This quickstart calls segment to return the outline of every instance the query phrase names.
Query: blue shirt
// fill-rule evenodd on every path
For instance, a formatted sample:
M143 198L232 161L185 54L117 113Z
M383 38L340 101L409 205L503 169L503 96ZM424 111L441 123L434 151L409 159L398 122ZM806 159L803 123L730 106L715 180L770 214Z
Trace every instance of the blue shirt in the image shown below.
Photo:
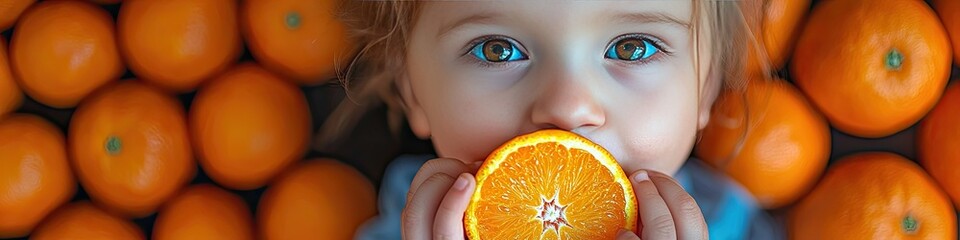
M684 189L696 200L701 209L708 227L710 239L785 239L785 235L780 224L758 206L756 202L744 188L727 177L712 170L696 159L691 159L684 164L675 176ZM416 173L425 162L434 157L427 155L406 155L394 160L387 168L381 185L378 202L379 215L371 219L358 229L356 239L366 240L383 239L401 239L401 215L406 199L407 192Z

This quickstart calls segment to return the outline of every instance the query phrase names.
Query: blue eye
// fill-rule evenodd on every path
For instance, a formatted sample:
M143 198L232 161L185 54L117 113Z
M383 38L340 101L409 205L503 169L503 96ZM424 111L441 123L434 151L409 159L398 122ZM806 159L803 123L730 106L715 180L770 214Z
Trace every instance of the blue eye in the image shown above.
M514 43L501 39L491 39L489 40L485 40L473 46L469 52L470 54L479 59L488 62L500 62L511 61L526 60L527 56L520 51Z
M635 61L647 59L649 58L661 50L650 40L639 37L627 37L618 41L607 49L605 56L606 58L623 60L628 61Z

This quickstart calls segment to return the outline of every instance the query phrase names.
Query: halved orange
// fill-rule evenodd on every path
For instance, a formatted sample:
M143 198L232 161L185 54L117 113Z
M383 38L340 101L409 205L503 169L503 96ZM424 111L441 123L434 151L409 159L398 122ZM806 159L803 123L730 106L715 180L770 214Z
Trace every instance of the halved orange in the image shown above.
M543 130L514 138L491 153L477 172L477 186L469 204L465 217L465 228L470 239L614 239L622 228L635 232L637 223L637 201L628 178L612 155L600 146L577 134L560 130Z

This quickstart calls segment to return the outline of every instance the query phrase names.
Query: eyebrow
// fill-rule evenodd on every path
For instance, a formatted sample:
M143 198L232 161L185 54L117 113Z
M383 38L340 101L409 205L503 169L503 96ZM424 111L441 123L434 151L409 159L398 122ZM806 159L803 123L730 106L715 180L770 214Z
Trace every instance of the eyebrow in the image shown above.
M613 15L608 21L620 23L665 23L678 26L685 28L690 28L691 26L690 22L685 20L680 19L672 15L661 12L630 12L628 13L624 13Z
M614 16L607 19L610 21L620 23L665 23L685 28L690 28L690 24L688 21L682 20L672 15L661 12L631 12L612 15ZM495 22L501 15L494 12L483 12L466 16L457 20L450 24L440 26L438 33L437 38L441 39L451 31L464 25L475 24L489 24Z
M489 24L495 22L497 18L501 18L501 15L493 12L481 12L483 13L478 13L461 18L448 25L442 25L439 29L437 37L438 39L443 37L453 30L464 25L475 24Z

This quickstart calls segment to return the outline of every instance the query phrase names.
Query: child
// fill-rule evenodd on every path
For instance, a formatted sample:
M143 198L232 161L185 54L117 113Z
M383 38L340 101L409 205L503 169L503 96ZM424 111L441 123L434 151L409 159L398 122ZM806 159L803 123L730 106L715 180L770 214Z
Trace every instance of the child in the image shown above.
M417 137L431 140L438 156L403 156L388 166L381 188L379 215L357 231L359 239L463 239L463 214L476 183L472 174L491 150L515 136L547 128L563 129L585 136L611 152L631 179L638 197L642 239L704 239L783 238L778 225L762 212L740 186L688 158L700 131L708 123L711 106L721 87L742 88L742 70L749 39L744 18L736 1L719 0L629 1L567 1L545 0L505 1L345 1L342 11L361 48L345 80L363 87L354 92L357 99L378 98L387 104L396 116L402 115ZM338 110L325 129L340 129L361 110L351 101ZM621 239L638 238L634 233L624 232Z

